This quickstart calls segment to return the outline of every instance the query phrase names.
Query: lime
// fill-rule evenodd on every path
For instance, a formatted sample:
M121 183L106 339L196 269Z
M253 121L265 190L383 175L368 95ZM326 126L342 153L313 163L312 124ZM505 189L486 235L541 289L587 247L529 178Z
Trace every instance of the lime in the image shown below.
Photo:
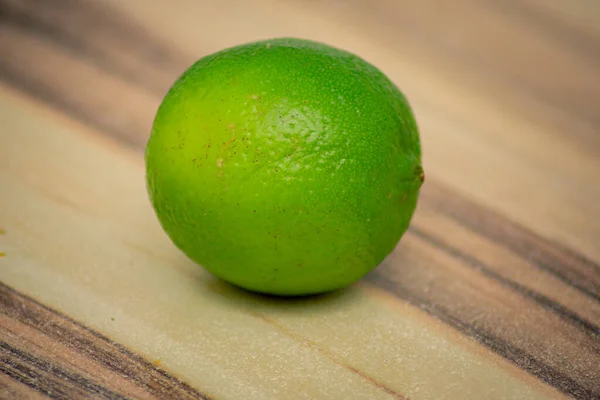
M358 56L322 43L294 38L278 38L239 45L201 58L185 71L174 83L159 106L146 150L146 173L149 198L162 227L176 246L190 258L218 277L247 290L278 295L303 295L320 293L344 287L358 280L382 262L396 246L412 219L423 178L419 132L410 106L402 92L378 69Z

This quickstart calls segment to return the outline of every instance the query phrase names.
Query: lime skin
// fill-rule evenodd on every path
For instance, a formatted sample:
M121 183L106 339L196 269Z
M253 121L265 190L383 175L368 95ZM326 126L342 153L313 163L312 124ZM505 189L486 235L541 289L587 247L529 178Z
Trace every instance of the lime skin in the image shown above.
M147 187L150 201L162 227L175 245L191 259L219 278L250 291L283 296L309 295L335 290L356 282L382 262L396 246L409 225L415 210L423 178L419 132L411 107L402 92L377 68L354 54L325 44L294 38L278 38L239 45L201 58L185 71L170 88L158 108L145 154Z

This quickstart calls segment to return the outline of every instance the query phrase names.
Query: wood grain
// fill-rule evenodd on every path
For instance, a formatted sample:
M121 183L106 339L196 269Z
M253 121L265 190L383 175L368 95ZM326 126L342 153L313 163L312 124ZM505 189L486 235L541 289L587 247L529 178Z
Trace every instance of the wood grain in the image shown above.
M49 399L50 397L44 395L36 391L32 388L12 378L4 373L0 375L0 398L5 399L26 400L30 400Z
M255 38L285 34L312 37L354 49L375 62L399 82L413 102L421 123L428 177L413 224L395 253L363 281L385 292L391 302L412 304L449 326L459 336L468 337L529 374L575 398L600 398L600 225L600 169L597 104L600 100L597 76L600 33L584 3L541 3L536 0L495 2L463 0L450 8L431 1L407 3L354 1L349 8L337 2L312 1L301 3L261 1L262 8L233 0L213 5L182 0L171 8L162 3L121 2L57 1L51 3L3 0L1 4L0 37L0 79L53 107L56 113L75 119L141 154L158 101L176 76L199 56L222 47ZM342 362L335 346L320 352L388 395L415 398L435 398L422 393L377 369L365 374L364 368ZM254 315L264 323L274 326L293 340L313 348L320 342L316 330L302 325L274 323L270 317ZM43 194L87 215L94 202L86 197L46 186ZM25 284L11 271L3 273L23 285L17 289L45 291L33 284ZM237 28L210 35L224 21L228 21ZM204 385L180 366L176 375ZM139 350L141 343L121 335L120 340ZM415 374L425 387L433 373ZM87 324L95 320L83 313L77 318ZM108 387L126 391L127 378L119 385ZM200 15L206 15L204 24L192 23ZM369 291L369 298L383 298ZM353 350L344 349L352 360ZM510 398L505 391L497 398Z
M2 311L0 329L0 351L3 361L0 370L9 377L26 385L43 394L53 398L95 398L118 399L134 398L157 399L208 399L207 397L158 368L159 360L152 364L103 336L59 313L46 307L0 283L0 307Z
M14 133L0 150L0 186L5 189L0 215L6 233L0 240L6 256L0 260L3 281L20 292L52 307L150 361L160 360L160 367L211 398L367 398L371 399L472 398L484 393L490 398L562 398L561 395L512 363L478 345L468 337L423 312L427 305L415 302L415 306L398 298L402 291L382 290L366 281L331 295L287 301L249 294L218 281L185 258L162 232L148 203L143 178L144 169L139 155L44 108L5 88L0 91L0 109L8 130Z

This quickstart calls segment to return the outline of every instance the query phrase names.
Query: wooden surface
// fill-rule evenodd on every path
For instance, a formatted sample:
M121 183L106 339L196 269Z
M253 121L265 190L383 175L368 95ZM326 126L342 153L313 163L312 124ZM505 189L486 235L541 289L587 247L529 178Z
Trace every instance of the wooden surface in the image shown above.
M600 5L590 0L325 1L227 0L218 1L0 0L0 398L313 399L497 399L600 398ZM157 105L171 83L196 58L231 45L274 36L299 36L323 41L359 54L385 71L411 99L421 130L427 178L413 223L394 253L363 281L343 291L308 299L283 301L245 293L216 280L177 251L160 228L146 198L142 152Z

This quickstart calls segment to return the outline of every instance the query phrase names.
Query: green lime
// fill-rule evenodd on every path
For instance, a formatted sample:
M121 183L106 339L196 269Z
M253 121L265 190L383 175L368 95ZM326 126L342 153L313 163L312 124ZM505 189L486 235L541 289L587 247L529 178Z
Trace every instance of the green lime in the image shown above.
M239 45L201 58L179 77L165 96L158 110L146 150L146 168L149 197L163 228L175 245L190 258L221 279L251 291L280 295L304 295L325 292L344 287L358 280L381 263L397 244L411 221L423 180L419 132L409 104L399 89L377 68L355 55L324 44L293 38L280 38Z

